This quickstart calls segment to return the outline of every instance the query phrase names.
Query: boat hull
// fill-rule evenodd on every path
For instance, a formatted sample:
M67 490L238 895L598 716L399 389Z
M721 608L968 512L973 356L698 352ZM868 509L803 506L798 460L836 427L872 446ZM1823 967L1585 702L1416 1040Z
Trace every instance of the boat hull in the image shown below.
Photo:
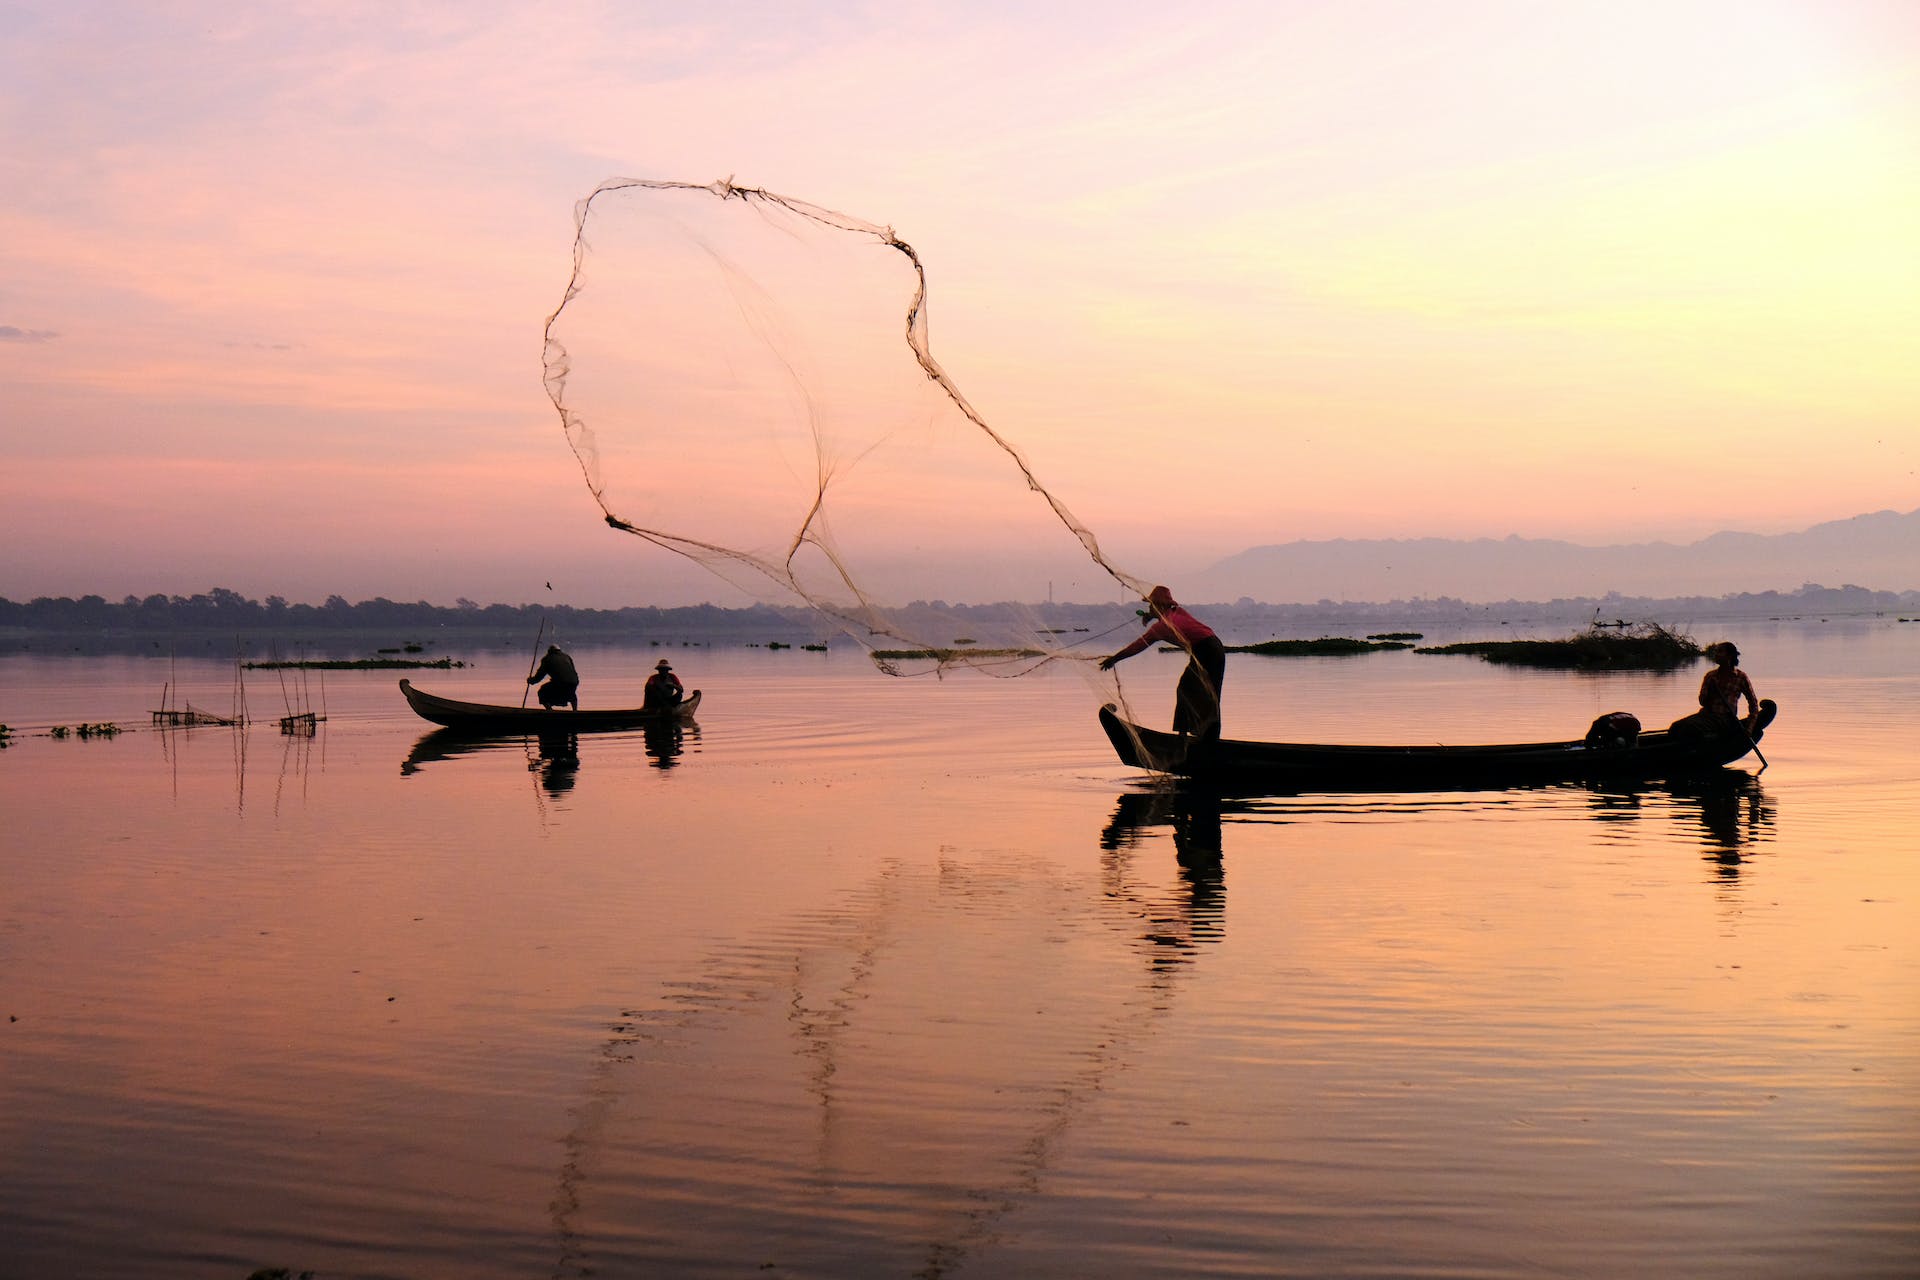
M677 706L662 711L636 708L572 710L476 704L438 697L415 688L404 678L398 684L412 710L426 720L448 728L479 733L526 733L535 734L613 731L691 720L701 702L701 692L695 689Z
M1629 746L1597 746L1578 741L1473 746L1297 744L1224 739L1208 747L1195 748L1182 736L1139 726L1122 718L1112 703L1101 708L1100 721L1122 764L1159 773L1284 791L1313 790L1376 790L1497 788L1594 779L1652 780L1691 775L1720 768L1749 754L1778 709L1766 699L1752 740L1743 733L1690 736L1659 730L1643 733Z

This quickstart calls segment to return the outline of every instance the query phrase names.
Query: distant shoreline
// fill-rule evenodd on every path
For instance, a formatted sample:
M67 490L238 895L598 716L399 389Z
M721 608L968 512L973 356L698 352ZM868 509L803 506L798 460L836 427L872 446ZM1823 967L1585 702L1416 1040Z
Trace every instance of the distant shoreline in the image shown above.
M321 606L291 605L275 596L263 603L219 588L197 597L152 596L113 603L97 596L40 598L23 604L0 598L0 652L43 651L51 644L67 651L116 652L194 651L201 653L296 656L295 648L366 654L403 644L418 645L433 655L497 647L525 649L540 630L585 645L823 644L839 634L831 620L801 606L586 609L567 606L400 603L381 598L351 604L337 595ZM1379 602L1266 603L1249 600L1193 604L1194 611L1221 632L1241 636L1319 636L1345 631L1430 627L1533 626L1577 629L1593 621L1657 621L1678 627L1827 616L1920 616L1920 591L1888 592L1851 585L1835 588L1809 584L1795 591L1664 598L1612 595L1537 601L1471 602L1447 597ZM956 605L916 602L890 612L906 623L970 619L1030 622L1040 629L1111 628L1131 622L1135 609L1123 603Z

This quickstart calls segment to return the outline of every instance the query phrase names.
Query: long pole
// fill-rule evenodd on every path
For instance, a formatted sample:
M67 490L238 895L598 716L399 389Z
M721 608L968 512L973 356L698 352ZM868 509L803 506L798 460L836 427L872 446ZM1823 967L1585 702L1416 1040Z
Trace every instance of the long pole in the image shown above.
M546 620L543 613L533 652L534 655L530 663L526 686L523 689L522 706L524 710L531 685L532 679L539 662L541 642L544 638L544 631Z

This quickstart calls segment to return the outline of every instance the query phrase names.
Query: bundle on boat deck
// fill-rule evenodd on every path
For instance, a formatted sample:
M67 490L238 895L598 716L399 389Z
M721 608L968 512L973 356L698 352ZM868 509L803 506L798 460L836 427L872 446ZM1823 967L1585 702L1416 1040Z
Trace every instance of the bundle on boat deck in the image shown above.
M1100 721L1122 764L1166 774L1286 789L1391 789L1429 787L1496 787L1594 779L1654 780L1701 773L1725 766L1756 750L1757 742L1778 711L1773 700L1763 700L1752 736L1739 727L1707 733L1648 730L1626 741L1571 741L1463 746L1302 744L1227 739L1199 744L1184 736L1147 728L1122 718L1112 703L1100 709Z

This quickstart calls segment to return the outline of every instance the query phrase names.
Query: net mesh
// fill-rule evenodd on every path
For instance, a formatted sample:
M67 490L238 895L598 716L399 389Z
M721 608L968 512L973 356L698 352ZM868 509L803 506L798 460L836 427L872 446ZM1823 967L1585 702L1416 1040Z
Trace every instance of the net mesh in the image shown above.
M804 604L867 647L883 668L898 673L963 665L1018 675L1059 657L1097 658L1136 623L1129 609L1151 585L1111 563L1091 529L1048 490L1020 450L976 409L934 357L928 337L927 275L917 251L889 228L730 180L706 184L621 178L604 183L577 206L572 277L545 330L545 384L591 493L611 527L697 563L757 601ZM1075 626L1074 606L1105 604L1107 627Z

